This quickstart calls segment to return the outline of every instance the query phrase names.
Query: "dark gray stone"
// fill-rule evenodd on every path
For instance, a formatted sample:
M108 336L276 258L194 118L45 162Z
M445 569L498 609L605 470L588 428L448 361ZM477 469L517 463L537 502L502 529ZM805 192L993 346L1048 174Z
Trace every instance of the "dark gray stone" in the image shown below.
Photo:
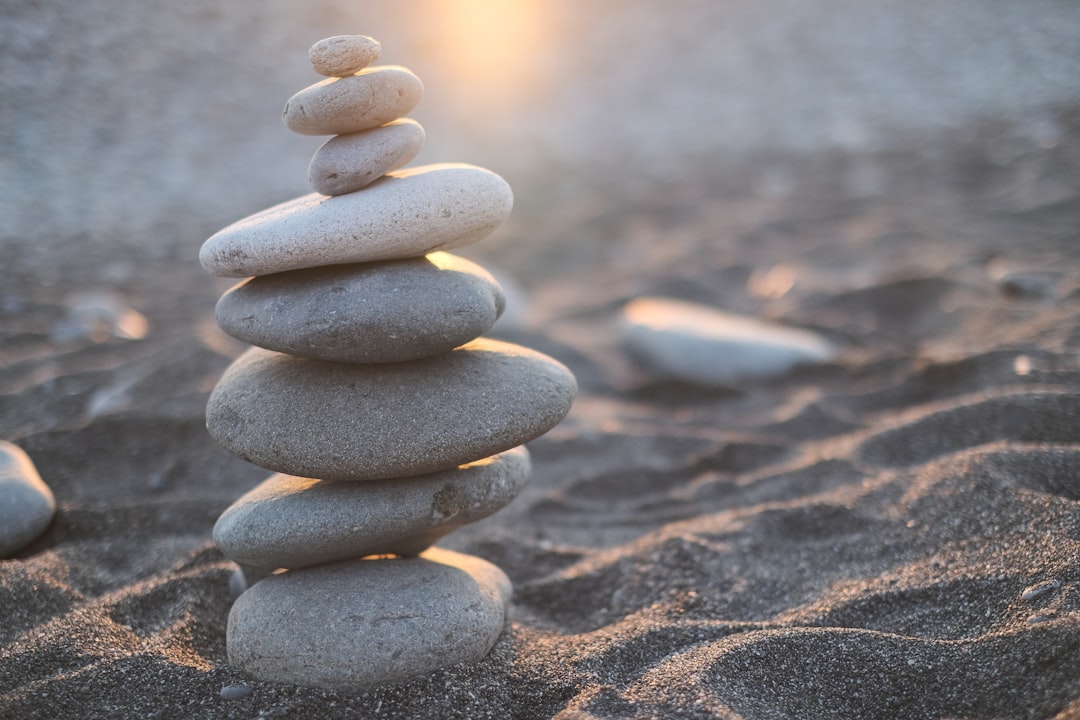
M370 363L401 362L443 353L479 337L493 325L505 306L504 294L495 279L481 267L465 259L441 252L422 258L309 269L252 278L231 289L217 302L217 322L226 333L247 343L293 355L345 362Z
M333 482L275 474L239 499L220 516L213 530L214 540L225 555L238 563L261 568L293 568L381 554L418 555L441 537L463 525L488 516L509 504L525 486L530 473L529 454L522 446L489 458L456 468L415 477L365 482Z
M299 358L258 348L247 351L229 367L207 401L207 426L211 435L228 450L257 465L286 474L331 480L369 480L411 476L454 467L513 448L548 431L567 414L576 392L575 378L563 365L545 355L511 344L482 338L443 355L405 363L360 365Z
M510 581L500 569L482 559L433 547L420 558L355 560L274 574L251 587L234 603L228 619L227 648L229 663L259 680L347 690L361 690L381 684L399 682L454 664L479 661L486 655L502 631L511 590Z

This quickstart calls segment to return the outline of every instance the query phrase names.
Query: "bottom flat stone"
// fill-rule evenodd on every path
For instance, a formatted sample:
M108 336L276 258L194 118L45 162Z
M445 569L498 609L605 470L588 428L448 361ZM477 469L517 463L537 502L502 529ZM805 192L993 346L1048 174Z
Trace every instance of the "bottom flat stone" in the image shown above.
M402 682L443 667L482 660L501 633L512 588L509 580L499 568L480 558L432 547L418 558L355 560L286 572L258 582L239 597L230 611L227 633L228 662L258 680L358 691L382 684Z

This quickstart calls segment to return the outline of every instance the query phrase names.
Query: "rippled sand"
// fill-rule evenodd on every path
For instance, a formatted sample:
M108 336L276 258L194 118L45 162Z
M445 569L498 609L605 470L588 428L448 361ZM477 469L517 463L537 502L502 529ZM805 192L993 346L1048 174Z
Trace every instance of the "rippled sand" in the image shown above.
M852 160L828 159L788 165L792 192L758 192L709 178L688 178L635 199L585 194L577 204L545 207L539 191L476 256L501 266L525 286L533 325L512 338L558 357L576 372L583 392L566 422L532 445L535 479L509 509L447 538L443 545L483 556L504 568L517 587L512 619L491 655L477 666L452 668L401 686L353 695L253 682L249 697L224 701L221 687L248 682L224 662L230 567L209 540L216 514L265 475L213 445L202 425L208 390L240 347L213 332L211 311L219 289L190 258L137 259L136 272L112 284L151 324L146 338L56 342L48 335L70 312L64 301L71 289L4 276L0 433L29 451L61 508L49 533L17 558L0 564L0 717L11 717L770 718L1068 718L1080 715L1080 266L1080 190L1075 137L1069 137L1035 182L1014 166L983 165L975 147L927 168L902 158L875 158L888 181L880 194L851 191ZM612 328L622 302L643 294L678 297L814 328L842 347L835 363L729 389L700 389L652 378L624 355ZM1008 191L1026 176L1025 196Z

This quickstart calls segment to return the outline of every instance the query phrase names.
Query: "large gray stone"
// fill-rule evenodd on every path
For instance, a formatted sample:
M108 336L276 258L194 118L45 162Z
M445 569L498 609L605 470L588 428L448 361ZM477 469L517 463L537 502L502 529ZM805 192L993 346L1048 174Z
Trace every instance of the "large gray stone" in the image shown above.
M421 166L391 173L367 187L365 191L329 197L314 192L256 213L217 232L204 243L199 253L202 266L214 276L244 277L326 265L406 258L468 245L486 236L508 217L514 201L511 189L503 179L488 170L465 164L451 163Z
M423 258L307 269L251 278L222 295L215 310L218 323L225 332L247 343L294 355L344 362L375 363L407 361L446 352L480 336L494 324L504 308L504 294L489 272L468 260L439 251Z
M399 66L378 66L363 69L353 75L329 78L299 91L288 100L283 111L283 122L293 132L310 135L329 135L361 132L406 116L419 102L423 94L423 86L419 78L407 69Z
M434 548L419 558L355 560L292 571L268 577L244 592L230 610L226 639L229 663L259 680L358 691L382 684L401 682L455 664L477 662L487 654L502 631L511 590L510 581L500 569L479 558Z
M260 568L299 568L311 565L383 554L411 556L421 553L441 537L459 527L491 515L510 503L524 487L530 474L529 454L522 446L468 465L416 477L364 482L333 482L275 474L241 497L220 516L213 530L214 540L225 555L240 564Z
M379 127L358 133L335 136L322 145L314 154L308 168L309 181L316 192L332 196L344 194L360 190L384 175L403 166L412 160L423 147L425 136L423 128L414 120L404 118Z
M29 544L39 536L49 525L55 512L55 499L50 489L42 480L29 456L19 447L9 442L0 440L0 557L7 557Z
M332 480L369 480L419 475L478 460L522 444L554 427L569 411L577 386L572 374L560 363L542 354L511 344L482 338L443 355L405 363L360 365L299 358L258 348L247 351L228 368L209 398L206 414L209 433L228 450L257 465L286 474Z

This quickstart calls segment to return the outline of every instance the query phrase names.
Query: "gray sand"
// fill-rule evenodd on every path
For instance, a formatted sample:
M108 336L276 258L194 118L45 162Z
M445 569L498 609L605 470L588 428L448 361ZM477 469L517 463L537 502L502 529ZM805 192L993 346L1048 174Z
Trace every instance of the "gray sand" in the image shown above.
M240 347L211 328L215 287L191 258L144 258L120 291L152 324L146 339L54 344L48 330L64 318L67 288L4 275L0 433L26 449L57 496L58 516L44 537L0 570L0 716L18 718L551 718L1074 718L1080 716L1080 493L1075 470L1080 459L1080 334L1078 124L1053 152L1029 145L1011 164L990 160L1002 128L979 128L936 149L933 162L903 157L818 157L786 164L797 191L781 199L710 177L691 177L643 197L605 198L515 215L505 241L487 243L482 258L523 278L539 329L520 332L514 340L551 354L574 370L582 390L566 422L530 445L535 476L516 503L440 543L488 559L507 571L516 591L507 628L488 657L474 666L449 668L400 686L349 694L252 681L226 666L224 638L232 567L209 542L215 516L266 474L229 455L206 436L202 414L209 389ZM836 361L777 380L748 382L736 390L704 390L652 378L617 346L614 323L625 300L647 294L702 302L820 331L841 349ZM852 195L845 183L852 167L868 161L881 169L889 193ZM781 263L796 272L791 290L774 297L760 280ZM1001 269L1047 278L1034 296L1000 281Z
M57 497L58 515L43 537L0 567L0 718L652 718L1080 718L1080 489L1077 485L1080 333L1080 75L1075 68L1080 5L1069 0L913 2L618 0L488 4L425 2L229 3L54 0L5 4L0 31L0 132L6 152L0 173L0 436L26 449ZM213 327L213 301L228 285L205 276L193 258L204 238L238 217L306 191L305 168L319 140L290 134L276 118L289 94L317 79L302 54L312 41L339 32L368 32L384 42L383 62L408 64L427 88L415 115L430 136L420 161L468 161L501 173L518 198L511 220L469 253L518 279L528 295L531 327L511 338L551 354L576 372L582 391L568 419L530 447L536 473L522 496L505 510L443 541L505 568L517 591L506 630L483 662L366 693L327 692L254 681L227 667L224 637L233 568L209 542L216 516L266 475L215 445L203 427L207 393L241 347ZM625 302L640 295L675 297L821 332L841 350L834 362L780 379L708 391L652 377L618 346L614 325ZM513 33L490 33L488 21L509 22Z

